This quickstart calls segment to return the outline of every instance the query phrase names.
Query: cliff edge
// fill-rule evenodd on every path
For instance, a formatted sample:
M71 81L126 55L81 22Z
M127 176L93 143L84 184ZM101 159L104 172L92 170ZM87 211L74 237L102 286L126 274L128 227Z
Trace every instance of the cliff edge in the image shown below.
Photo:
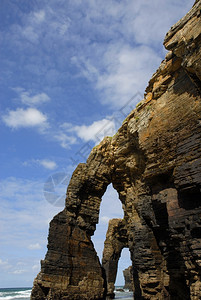
M32 300L55 299L80 299L84 300L105 299L107 291L107 278L98 258L91 239L98 222L101 199L107 187L111 182L118 193L123 206L128 238L128 246L131 255L134 292L134 299L155 299L195 300L200 299L201 290L201 146L201 1L196 1L189 13L170 29L165 38L164 45L169 52L157 71L152 77L146 90L145 97L128 116L115 136L106 138L92 150L86 163L78 165L72 176L67 192L65 209L51 220L48 241L48 250L45 258L41 263L41 270L35 279L31 297Z

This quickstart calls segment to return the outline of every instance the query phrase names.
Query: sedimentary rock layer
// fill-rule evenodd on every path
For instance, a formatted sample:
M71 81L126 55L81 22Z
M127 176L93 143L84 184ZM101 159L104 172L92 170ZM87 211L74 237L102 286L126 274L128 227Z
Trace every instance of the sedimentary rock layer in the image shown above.
M121 254L123 248L128 248L128 237L127 232L126 221L123 219L113 219L109 221L108 231L107 229L106 239L104 243L104 248L103 252L102 265L105 272L106 279L107 285L107 296L111 298L114 298L114 290L115 286L114 286L116 278L119 258L120 258Z
M67 192L66 204L65 209L52 220L50 226L47 255L41 265L41 270L34 282L31 299L72 299L104 299L107 288L105 275L100 264L91 240L91 236L94 232L98 221L101 199L107 187L111 182L118 193L123 206L128 236L128 245L131 255L135 290L134 295L135 299L172 299L179 300L200 299L201 291L201 134L201 48L201 1L196 1L189 13L174 26L170 30L166 36L164 44L169 51L165 59L151 79L147 88L144 100L128 116L115 136L111 138L107 137L97 146L93 149L86 163L78 165L72 176Z
M134 290L133 281L133 269L131 265L130 267L129 267L123 271L123 273L125 281L124 289L129 289L127 290L132 291Z

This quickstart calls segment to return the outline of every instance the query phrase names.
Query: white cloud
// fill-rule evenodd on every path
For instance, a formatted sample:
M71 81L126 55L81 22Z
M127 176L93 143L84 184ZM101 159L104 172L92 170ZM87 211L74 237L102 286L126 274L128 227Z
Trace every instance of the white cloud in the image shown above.
M36 272L39 272L40 268L40 264L39 263L32 266L32 270Z
M39 164L40 164L45 168L50 169L48 170L53 170L57 168L57 164L53 161L45 159L41 160L37 160Z
M8 265L8 261L6 260L7 261L3 261L1 258L0 260L0 265L3 266L4 266Z
M40 244L38 243L34 243L36 244L30 244L28 247L28 249L33 250L38 250L42 248Z
M27 270L21 269L17 270L15 270L11 272L10 273L19 275L24 273L28 271Z
M86 125L78 126L74 126L72 129L72 131L76 132L77 136L86 142L90 140L94 141L95 142L102 140L104 137L105 136L111 136L115 134L115 125L113 120L103 119L102 120L96 121L94 121L91 125L87 126Z
M9 272L12 268L12 266L9 262L8 259L2 260L4 259L0 259L0 267L1 271L5 272Z
M21 63L28 74L36 76L38 80L42 80L46 87L47 94L36 90L17 88L21 102L26 105L35 106L50 102L51 90L57 89L68 82L68 79L77 78L81 76L87 79L90 83L90 87L96 91L98 101L114 110L121 108L130 98L138 92L143 94L148 81L164 56L162 49L162 40L166 32L172 24L190 8L191 4L188 0L163 3L155 0L150 3L142 0L121 2L112 0L100 2L98 7L94 1L87 0L84 4L80 1L66 2L62 0L62 5L57 5L52 1L42 4L29 13L22 15L22 23L9 26L6 36L7 42L11 43L13 50L16 46L16 53L21 53ZM60 144L63 148L67 149L78 142L78 138L85 142L91 141L95 142L99 141L106 135L113 135L109 133L104 133L96 138L96 134L104 126L106 118L94 122L90 125L72 126L71 131L63 130L53 118L48 130L47 116L38 110L19 108L15 110L10 110L3 118L4 123L11 128L34 127L40 127L40 133L45 135L49 140L53 140ZM112 121L108 121L108 125L112 131L113 126ZM60 106L64 105L60 99ZM52 100L51 105L55 105Z
M34 92L28 91L27 92L24 88L18 87L12 89L17 93L18 93L20 100L23 104L30 106L34 106L42 104L50 101L50 97L45 93L44 92L35 94L32 93Z
M94 88L101 94L101 102L104 104L109 105L116 109L121 107L123 105L134 95L138 92L143 93L148 83L148 81L162 60L162 57L150 46L143 45L132 47L128 44L124 44L121 40L114 43L110 43L104 51L98 60L91 59L87 59L83 56L75 57L74 55L70 61L77 66L81 71L81 75L86 78L94 84ZM103 63L99 66L100 61Z
M35 21L37 23L42 23L45 19L45 17L46 15L44 10L40 10L33 13L33 21Z
M98 5L93 1L87 0L83 3L79 1L64 2L57 4L53 1L42 3L31 12L23 15L21 24L15 24L8 29L7 41L12 41L12 47L29 54L21 57L24 68L42 80L49 87L58 86L67 79L65 72L72 68L72 63L76 66L77 76L83 76L92 82L93 86L100 95L101 102L109 106L119 107L134 94L138 91L143 92L150 77L157 67L164 54L162 48L162 41L169 27L189 10L194 1L184 0L162 2L157 0L151 2L138 0L134 1L126 0L122 2L113 0L103 1ZM75 75L75 68L71 72Z
M138 43L152 46L154 48L159 45L161 45L166 33L174 23L178 21L182 17L186 14L193 4L194 1L176 1L162 2L159 0L155 0L150 2L146 1L138 1L138 8L133 19L130 20L130 28L129 32L131 36L133 36L134 40ZM135 5L133 2L133 6Z
M28 26L24 28L23 28L22 32L22 36L28 40L29 42L37 44L35 43L38 43L39 37L39 35L35 32L33 27L29 26Z
M102 92L102 102L106 104L109 98L111 104L115 107L119 107L126 103L132 96L138 92L143 92L143 91L148 83L148 80L152 74L155 69L155 66L159 64L161 60L160 56L154 51L149 47L145 46L141 46L133 48L126 46L116 44L111 46L109 50L105 53L104 57L105 63L105 72L98 77L96 84L96 88Z
M57 165L55 161L47 159L32 159L28 161L26 161L22 164L25 166L39 165L42 166L47 169L49 170L53 170L57 168Z
M62 37L64 38L68 31L71 19L68 16L68 9L66 12L63 8L58 5L55 7L52 5L44 5L44 9L40 9L37 11L31 12L30 14L26 15L24 25L20 28L19 33L19 38L25 37L26 39L34 44L38 44L44 38L46 42L50 39L58 40L58 38Z
M26 265L25 262L21 261L19 261L18 263L17 261L17 266L22 266Z
M116 108L120 107L134 95L138 92L143 94L150 78L164 57L164 52L162 44L163 39L170 26L174 24L190 7L189 1L182 1L162 3L158 0L150 2L138 0L134 2L130 1L118 2L110 1L103 1L99 4L98 8L93 1L86 1L87 17L81 18L80 23L87 29L81 38L84 40L85 36L84 34L88 34L88 41L84 46L80 48L81 52L75 52L70 62L75 65L80 71L79 75L84 77L91 81L94 87L100 94L100 98L102 103Z
M64 149L69 149L71 145L75 144L77 141L76 137L75 136L71 136L65 133L61 130L59 130L54 133L53 138L60 143L61 147L66 148Z
M5 124L9 127L14 128L12 129L31 127L39 127L43 128L47 127L47 117L43 113L38 110L34 108L30 108L26 109L19 108L15 110L10 110L6 116L5 114L2 118Z
M23 104L30 105L35 105L43 103L50 101L50 99L48 95L44 93L40 93L33 96L32 95L31 97L29 92L24 92L19 96L21 96L21 100Z
M92 61L91 63L90 60L85 58L86 57L80 56L78 57L74 56L72 57L71 58L71 63L76 65L81 71L82 76L86 77L88 80L93 81L99 77L99 70L95 67L97 66L92 65Z
M76 134L78 138L82 139L85 142L91 141L95 142L99 142L106 136L110 136L114 135L116 131L114 119L110 118L112 119L103 119L98 121L94 121L91 125L83 125L77 126L79 125L73 126L72 124L68 123L62 123L61 127L65 133L65 130L68 134L72 133Z
M59 142L62 147L66 149L68 149L74 144L78 143L78 139L80 139L84 142L94 141L92 142L97 143L98 143L106 136L111 136L115 134L116 130L115 126L115 122L113 118L109 118L111 119L103 119L98 121L94 121L92 124L88 125L79 125L81 126L75 125L74 126L70 123L64 123L60 125L57 129L53 130L52 138Z

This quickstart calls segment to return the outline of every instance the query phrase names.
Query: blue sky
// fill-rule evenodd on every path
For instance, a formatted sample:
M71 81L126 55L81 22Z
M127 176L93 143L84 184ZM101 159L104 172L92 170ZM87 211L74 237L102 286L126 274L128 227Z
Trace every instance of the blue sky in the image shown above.
M105 135L113 135L127 114L142 98L149 79L165 56L166 52L162 44L165 34L173 24L186 14L194 2L188 0L166 1L152 0L120 1L106 0L98 1L88 0L84 1L76 0L0 0L0 127L1 141L0 160L1 164L0 179L1 208L0 213L0 287L31 286L34 278L40 269L39 262L45 255L49 222L54 215L61 210L64 204L63 199L68 181L77 163L85 161L90 150ZM101 256L108 220L115 217L122 217L122 209L116 193L110 185L104 197L98 228L93 239L99 256ZM128 252L121 261L120 269L130 265ZM55 191L46 192L47 184L52 180L56 184ZM118 284L122 283L122 276L120 271Z

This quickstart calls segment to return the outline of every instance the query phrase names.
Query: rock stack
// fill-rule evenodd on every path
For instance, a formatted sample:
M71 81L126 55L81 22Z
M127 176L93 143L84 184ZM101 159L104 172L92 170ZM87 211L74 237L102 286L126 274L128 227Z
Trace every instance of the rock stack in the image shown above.
M123 273L125 281L124 289L128 289L130 291L134 291L133 280L133 275L132 266L129 267L123 271Z

